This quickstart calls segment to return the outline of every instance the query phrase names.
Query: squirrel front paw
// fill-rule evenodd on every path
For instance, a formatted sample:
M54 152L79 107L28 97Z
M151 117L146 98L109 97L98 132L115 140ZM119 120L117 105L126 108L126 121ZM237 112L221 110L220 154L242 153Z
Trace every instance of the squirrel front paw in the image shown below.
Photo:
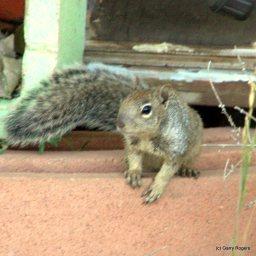
M196 179L200 176L200 172L194 169L185 167L184 166L182 167L177 171L176 176L187 177L192 177Z
M141 178L141 170L128 170L126 171L125 171L124 175L127 183L133 187L133 188L138 187L140 187L142 183Z
M151 203L155 201L160 198L164 191L166 185L164 184L156 183L158 182L153 182L147 190L146 190L142 193L142 197L144 197L144 202L147 203Z

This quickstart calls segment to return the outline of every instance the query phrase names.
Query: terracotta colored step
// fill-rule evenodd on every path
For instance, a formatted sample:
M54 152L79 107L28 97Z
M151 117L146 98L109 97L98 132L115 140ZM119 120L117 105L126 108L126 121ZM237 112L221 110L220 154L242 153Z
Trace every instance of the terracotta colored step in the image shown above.
M22 173L0 174L0 209L0 256L47 256L51 255L58 256L116 256L204 256L231 255L231 251L225 251L223 246L230 246L235 225L237 199L239 184L239 176L236 171L223 182L222 171L211 172L197 180L182 178L173 178L164 196L157 202L151 205L143 205L140 196L141 192L151 180L145 178L143 188L134 190L127 186L119 174L26 174ZM239 255L252 256L256 255L256 238L255 208L243 208L240 220L240 237L238 245L250 247L250 251L244 251ZM255 200L256 190L256 171L254 167L249 180L246 204ZM250 218L252 220L246 233L244 234ZM222 250L217 252L216 246L220 246ZM241 239L246 234L246 241Z
M48 151L41 154L34 151L11 151L11 150L0 156L0 171L5 172L35 172L78 173L88 173L100 171L101 172L121 172L125 170L124 159L124 154L123 150L89 151L68 151L54 152ZM221 169L224 170L227 161L229 158L229 164L237 164L241 158L241 149L232 148L212 147L209 148L205 147L196 162L194 167L201 171ZM256 151L253 152L252 164L256 164Z
M11 172L68 172L72 173L79 172L93 172L97 171L106 172L119 172L124 170L123 151L114 149L122 149L123 145L122 140L120 135L116 133L104 132L88 132L74 132L70 135L65 137L57 148L50 146L43 154L39 154L37 151L19 150L10 151L0 156L0 171ZM209 170L224 169L227 161L231 164L236 164L240 161L241 155L241 147L217 146L221 144L234 144L231 129L227 128L204 129L204 144L201 156L196 160L195 167L201 170ZM256 165L256 151L253 155L252 163Z

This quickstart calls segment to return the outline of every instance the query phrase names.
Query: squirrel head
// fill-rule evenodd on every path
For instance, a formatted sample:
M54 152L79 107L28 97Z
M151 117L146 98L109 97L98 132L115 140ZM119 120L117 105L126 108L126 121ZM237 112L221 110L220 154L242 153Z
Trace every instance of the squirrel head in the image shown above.
M154 89L146 90L139 90L134 92L127 97L121 104L118 115L117 122L117 127L119 131L125 134L152 134L156 133L159 128L161 122L165 116L169 98L172 91L173 91L170 86L165 85Z

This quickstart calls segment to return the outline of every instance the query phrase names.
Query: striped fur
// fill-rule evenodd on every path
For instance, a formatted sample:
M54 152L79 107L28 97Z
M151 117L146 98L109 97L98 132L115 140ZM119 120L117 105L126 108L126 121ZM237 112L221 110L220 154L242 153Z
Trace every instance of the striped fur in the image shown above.
M82 125L89 129L108 130L115 130L115 123L120 103L134 88L136 78L127 69L118 67L110 66L98 63L92 63L87 66L81 66L72 68L68 68L54 73L49 80L42 81L39 87L31 90L26 95L21 97L15 108L9 115L6 121L7 141L9 145L19 145L24 146L30 144L35 144L47 141L53 138L61 136L78 126ZM146 85L140 82L137 86L140 88Z

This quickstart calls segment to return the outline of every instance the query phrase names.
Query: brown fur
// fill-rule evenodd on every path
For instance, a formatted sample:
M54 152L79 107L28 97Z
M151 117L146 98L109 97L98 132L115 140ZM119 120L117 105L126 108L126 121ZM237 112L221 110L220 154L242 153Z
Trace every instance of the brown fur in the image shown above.
M141 178L142 172L145 166L160 169L150 187L143 195L146 203L150 203L158 199L162 194L172 176L180 170L186 170L197 156L199 154L202 136L202 122L198 114L176 95L175 91L167 86L155 89L156 90L137 91L128 96L122 103L119 111L117 124L122 126L118 128L124 136L126 156L128 163L128 169L125 173L125 177L127 181L133 188L141 185ZM141 113L145 104L151 106L151 112L146 115ZM195 176L196 172L188 171L180 171L180 175ZM139 143L134 143L134 137L139 138Z

